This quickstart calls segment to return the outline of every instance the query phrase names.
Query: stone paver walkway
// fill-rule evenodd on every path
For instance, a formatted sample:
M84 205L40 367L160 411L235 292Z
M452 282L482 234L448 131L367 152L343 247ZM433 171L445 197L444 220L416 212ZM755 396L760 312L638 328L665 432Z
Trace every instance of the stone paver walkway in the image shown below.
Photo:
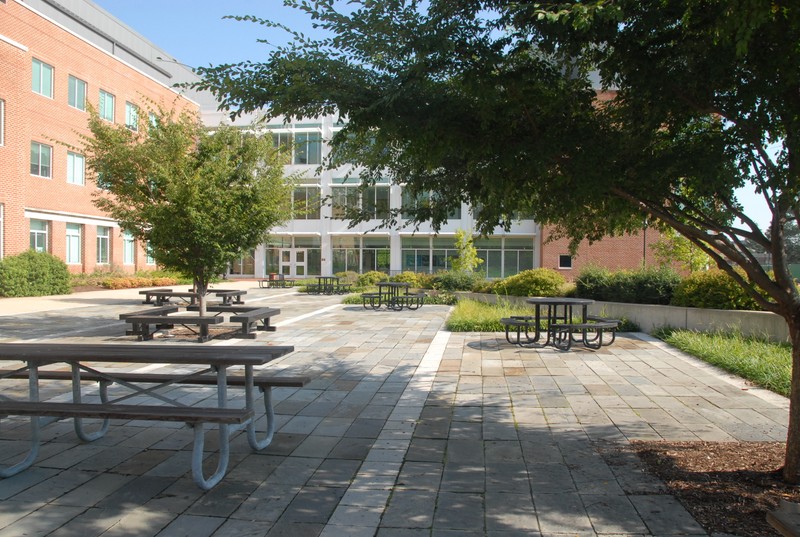
M297 352L271 363L267 369L286 374L310 374L315 380L304 388L274 390L279 427L273 444L261 453L252 453L243 434L233 439L231 467L222 483L207 493L196 487L188 473L192 435L179 424L140 422L113 427L105 438L81 445L67 421L44 428L45 444L34 468L0 482L0 537L21 536L293 536L637 536L706 535L659 482L641 471L636 458L626 448L630 440L785 440L788 405L785 399L744 385L643 334L624 335L600 351L564 352L511 347L500 334L445 332L442 325L450 308L430 305L413 312L376 312L339 304L340 297L302 296L291 290L260 290L251 282L238 283L248 288L247 302L282 308L277 331L252 340L219 340L204 345L292 344ZM117 314L142 308L138 294L130 291L80 294L60 299L0 299L0 340L122 341L155 346L168 340L139 343L126 336ZM26 450L24 422L14 419L0 423L0 458L14 461ZM205 387L180 387L190 402L213 395ZM64 397L68 390L63 384L43 390L44 397ZM23 321L7 316L15 307L27 313Z

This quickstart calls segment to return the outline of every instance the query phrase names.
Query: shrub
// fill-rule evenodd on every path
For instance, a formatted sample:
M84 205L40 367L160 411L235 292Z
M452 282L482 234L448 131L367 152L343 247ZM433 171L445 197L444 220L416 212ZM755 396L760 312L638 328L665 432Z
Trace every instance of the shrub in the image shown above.
M0 296L10 297L39 296L67 294L71 293L69 272L65 263L56 257L48 253L29 250L18 255L8 257L0 262Z
M559 273L552 269L544 268L538 268L536 269L526 270L495 283L493 289L495 293L513 296L560 296L562 289L566 282L565 278Z
M418 287L417 273L409 271L405 271L390 278L390 281L397 282L402 282L409 283L413 287Z
M383 272L379 271L369 271L359 275L357 281L357 287L363 288L373 286L377 284L378 282L387 281L389 278L387 274Z
M340 279L340 283L347 284L356 284L359 280L359 273L352 271L344 271L333 274Z
M756 310L760 309L754 299L748 296L743 288L725 272L719 269L713 269L706 271L693 273L682 281L677 287L671 301L672 305L690 307L737 310Z
M575 294L579 297L597 300L644 304L669 304L675 289L681 281L680 277L674 270L667 268L643 269L635 271L624 270L613 272L607 269L599 267L585 267L576 280Z
M477 282L481 281L481 278L478 274L470 272L453 272L445 271L436 274L433 284L434 289L445 291L472 291Z
M417 273L417 287L425 289L433 289L436 277L434 274L426 273Z

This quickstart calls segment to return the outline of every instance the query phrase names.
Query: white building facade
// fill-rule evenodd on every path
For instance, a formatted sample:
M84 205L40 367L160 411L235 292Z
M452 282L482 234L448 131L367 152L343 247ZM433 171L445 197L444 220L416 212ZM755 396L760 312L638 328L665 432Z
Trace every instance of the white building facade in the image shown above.
M286 175L296 174L299 178L292 197L295 206L306 206L309 210L295 212L294 218L284 226L271 230L268 240L233 266L230 274L234 277L267 277L271 272L291 277L327 275L345 271L364 272L375 270L393 274L405 271L432 273L450 269L450 258L456 255L455 232L460 229L470 231L474 229L473 212L464 204L436 234L430 226L423 226L416 230L411 226L390 229L380 227L390 209L400 209L414 202L403 195L402 185L390 184L388 180L361 191L358 176L347 167L328 170L321 167L329 152L329 142L340 127L333 116L288 123L273 119L266 125L265 134L271 135L275 144L291 147L291 163L286 166ZM490 238L475 238L475 245L483 262L478 269L488 278L499 278L541 266L540 227L532 220L521 219L507 232L498 228ZM343 217L347 209L353 207L369 210L376 217L351 228ZM220 116L209 112L205 117L206 124L219 123Z

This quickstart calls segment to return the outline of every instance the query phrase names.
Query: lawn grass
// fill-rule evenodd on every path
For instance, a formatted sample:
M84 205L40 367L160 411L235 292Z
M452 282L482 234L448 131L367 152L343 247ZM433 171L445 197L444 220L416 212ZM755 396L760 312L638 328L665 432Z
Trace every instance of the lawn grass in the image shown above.
M760 338L746 337L738 333L703 333L686 330L665 329L657 332L654 335L680 350L748 380L759 386L784 396L789 396L791 380L791 346L787 344L772 343Z
M488 304L483 302L467 299L460 299L446 321L446 329L455 332L499 332L504 331L504 326L500 323L500 319L514 315L532 315L532 307L521 305L513 305L504 301L500 301L496 304Z

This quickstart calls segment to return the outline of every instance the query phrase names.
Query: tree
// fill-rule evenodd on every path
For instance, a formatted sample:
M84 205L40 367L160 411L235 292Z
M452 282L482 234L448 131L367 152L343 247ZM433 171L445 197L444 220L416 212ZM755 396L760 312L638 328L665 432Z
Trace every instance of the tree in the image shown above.
M471 273L484 261L478 257L477 250L474 245L471 231L467 231L459 228L455 233L455 247L458 251L458 255L450 258L452 266L454 272L466 272Z
M690 241L670 228L663 231L659 240L652 244L657 259L661 265L666 266L674 264L690 273L705 270L710 266L711 258L704 252Z
M158 264L192 276L195 290L199 294L200 314L205 315L207 290L211 279L225 272L227 265L263 241L268 230L288 218L291 186L283 177L283 160L268 137L259 137L228 126L221 126L211 131L206 130L195 115L185 112L157 110L147 119L141 119L136 130L102 120L95 111L91 111L89 122L91 134L84 137L82 151L89 167L95 171L99 191L93 203L120 223L121 228L145 245Z
M800 295L788 269L785 227L800 216L800 46L800 7L787 0L756 2L741 0L600 0L529 3L500 0L398 0L383 2L356 0L342 13L333 1L284 0L308 14L327 35L317 40L296 33L294 42L270 52L265 62L202 68L203 86L216 92L234 113L267 107L271 115L304 116L339 113L348 123L333 140L333 165L340 162L360 163L365 184L387 176L413 193L432 192L431 203L417 208L414 217L437 226L446 221L448 211L463 202L482 207L476 225L487 234L497 225L508 227L516 210L531 214L540 224L552 224L575 243L639 228L643 217L655 225L673 228L712 258L765 309L785 318L793 345L793 376L784 479L800 483ZM767 234L758 228L736 197L737 188L753 186L773 213ZM747 244L757 244L771 254L774 272L763 270Z

